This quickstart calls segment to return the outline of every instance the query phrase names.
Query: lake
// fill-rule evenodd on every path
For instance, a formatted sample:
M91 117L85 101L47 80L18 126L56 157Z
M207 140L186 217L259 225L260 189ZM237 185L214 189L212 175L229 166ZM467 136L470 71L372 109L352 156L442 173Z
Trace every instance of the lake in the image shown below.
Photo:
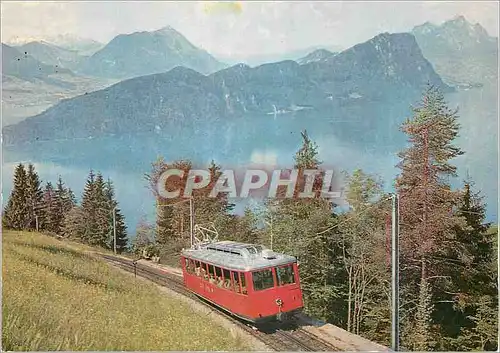
M39 142L15 148L3 147L3 190L5 203L11 190L13 169L18 162L33 162L42 180L56 182L59 175L75 192L79 199L90 169L102 172L105 178L110 177L115 185L117 198L126 218L130 234L134 234L137 221L143 216L154 221L154 201L144 179L144 174L148 172L151 164L159 155L167 160L188 159L200 167L213 159L225 169L240 168L254 164L262 164L292 167L294 154L301 146L301 131L306 128L309 135L318 145L319 157L327 168L351 171L357 167L378 175L384 180L387 191L391 190L394 178L397 174L397 153L405 144L405 136L398 131L398 125L411 113L401 114L401 108L390 111L366 111L354 113L355 118L349 119L345 113L319 116L307 111L285 114L239 117L216 126L201 126L196 130L173 127L168 131L158 131L149 135L111 136L101 138L61 141ZM451 93L446 97L451 107L460 106L459 115L462 128L457 143L467 154L458 158L454 163L458 168L459 177L452 181L454 185L460 185L463 178L468 174L475 181L476 189L481 190L488 205L488 220L497 222L498 178L498 120L497 85L489 85L484 87ZM388 115L384 120L375 118L384 115Z

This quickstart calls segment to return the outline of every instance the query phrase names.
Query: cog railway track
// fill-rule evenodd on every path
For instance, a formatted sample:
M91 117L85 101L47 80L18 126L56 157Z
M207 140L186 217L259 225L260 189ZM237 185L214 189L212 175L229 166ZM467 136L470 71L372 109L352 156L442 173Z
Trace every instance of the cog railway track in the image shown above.
M276 351L339 351L339 349L328 342L298 327L291 328L291 330L279 327L274 327L270 326L264 329L258 329L246 323L227 312L216 307L204 300L185 288L181 277L144 265L136 263L135 266L133 261L113 256L100 254L99 256L109 263L128 272L134 273L138 276L142 277L167 288L177 293L195 300L209 309L223 316L235 325Z

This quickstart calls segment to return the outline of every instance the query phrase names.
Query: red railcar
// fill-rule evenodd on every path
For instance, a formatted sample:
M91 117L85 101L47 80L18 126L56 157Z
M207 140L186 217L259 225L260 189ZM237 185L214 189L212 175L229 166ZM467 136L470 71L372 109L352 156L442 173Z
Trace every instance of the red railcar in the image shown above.
M197 295L217 306L247 321L258 324L268 321L278 320L283 321L291 317L303 308L303 302L296 257L275 253L258 245L248 244L229 241L221 241L201 246L200 248L183 250L181 258L184 282L186 287Z

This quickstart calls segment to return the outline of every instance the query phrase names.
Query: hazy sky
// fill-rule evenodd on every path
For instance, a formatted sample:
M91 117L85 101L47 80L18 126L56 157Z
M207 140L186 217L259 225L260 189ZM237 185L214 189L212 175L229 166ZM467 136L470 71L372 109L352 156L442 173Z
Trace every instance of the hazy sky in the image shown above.
M439 1L399 2L392 1L382 2L238 2L230 3L186 2L121 2L117 1L63 2L14 2L2 1L2 41L8 41L13 37L38 39L59 34L71 34L106 42L118 34L147 30L154 30L170 25L187 37L192 43L219 57L236 57L241 58L258 54L269 54L306 48L318 45L339 45L345 48L369 39L382 31L397 32L408 31L414 26L427 21L439 24L458 15L463 15L472 23L479 22L491 35L498 36L498 17L499 7L497 1L475 2L460 1L450 2Z

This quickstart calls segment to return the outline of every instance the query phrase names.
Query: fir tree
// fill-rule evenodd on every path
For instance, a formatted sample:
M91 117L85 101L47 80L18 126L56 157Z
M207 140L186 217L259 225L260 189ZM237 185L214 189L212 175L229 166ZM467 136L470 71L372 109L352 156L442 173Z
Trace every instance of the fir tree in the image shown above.
M67 188L60 175L56 185L56 190L55 190L57 198L57 202L58 208L62 216L63 219L65 215L70 210L76 205L76 200L74 195L71 189Z
M94 245L98 245L96 241L96 234L98 233L97 216L97 211L95 207L96 203L97 203L96 198L95 175L93 171L91 170L85 185L82 196L82 209L83 217L82 221L83 227L82 240L87 243Z
M239 223L239 240L242 242L255 244L259 242L259 235L257 229L257 218L250 208L245 208L243 217L240 218Z
M55 193L55 207L57 211L56 215L55 224L56 232L59 233L61 229L65 216L71 207L68 205L67 196L67 191L61 177L59 176L54 193Z
M64 237L78 241L82 242L86 242L85 234L86 230L85 223L85 214L82 207L75 205L66 215L63 221L61 229L61 233Z
M53 233L57 233L59 231L60 221L59 212L58 214L56 195L53 187L51 183L47 182L44 189L43 194L43 212L44 216L43 220L42 227L45 231Z
M94 187L94 203L96 228L96 232L94 233L92 243L105 248L109 245L109 240L112 236L112 210L114 206L114 200L110 199L107 194L109 192L113 193L113 190L106 190L106 184L102 175L99 171L96 176Z
M28 189L27 175L23 164L20 163L15 169L14 176L13 189L4 212L4 223L7 228L18 230L26 229L30 225L29 206L27 201Z
M171 241L175 240L176 236L173 228L173 224L174 212L173 207L167 204L168 205L159 205L157 212L157 226L156 243L161 246L165 246Z
M34 230L37 228L37 222L43 219L43 209L42 205L43 197L43 193L40 180L38 174L37 174L33 165L29 163L27 173L27 193L26 197L28 208L27 212L27 216L30 220L28 228Z
M78 204L77 203L76 197L74 193L71 188L68 188L67 191L67 201L68 203L67 208L70 209Z
M487 325L483 313L490 311L498 317L495 310L498 296L496 277L492 270L492 265L495 261L494 236L489 232L491 224L484 221L486 206L480 193L473 191L473 183L470 179L465 182L461 203L457 213L465 219L466 223L464 227L455 227L455 246L447 248L443 255L449 260L446 269L449 278L440 289L439 294L440 303L436 315L442 329L442 335L446 338L443 342L451 342L449 346L444 343L442 349L453 350L464 350L475 349L484 345L489 349L496 345L494 337L478 336L472 333L477 332L477 326ZM462 335L470 338L469 344L464 344Z
M119 207L115 197L114 187L112 182L109 178L105 185L105 194L107 202L107 208L109 211L109 217L110 231L112 235L110 240L107 245L110 249L114 249L114 225L116 228L116 248L118 253L121 253L128 248L128 244L127 229L124 218ZM115 215L114 219L115 223L113 225L113 214Z

